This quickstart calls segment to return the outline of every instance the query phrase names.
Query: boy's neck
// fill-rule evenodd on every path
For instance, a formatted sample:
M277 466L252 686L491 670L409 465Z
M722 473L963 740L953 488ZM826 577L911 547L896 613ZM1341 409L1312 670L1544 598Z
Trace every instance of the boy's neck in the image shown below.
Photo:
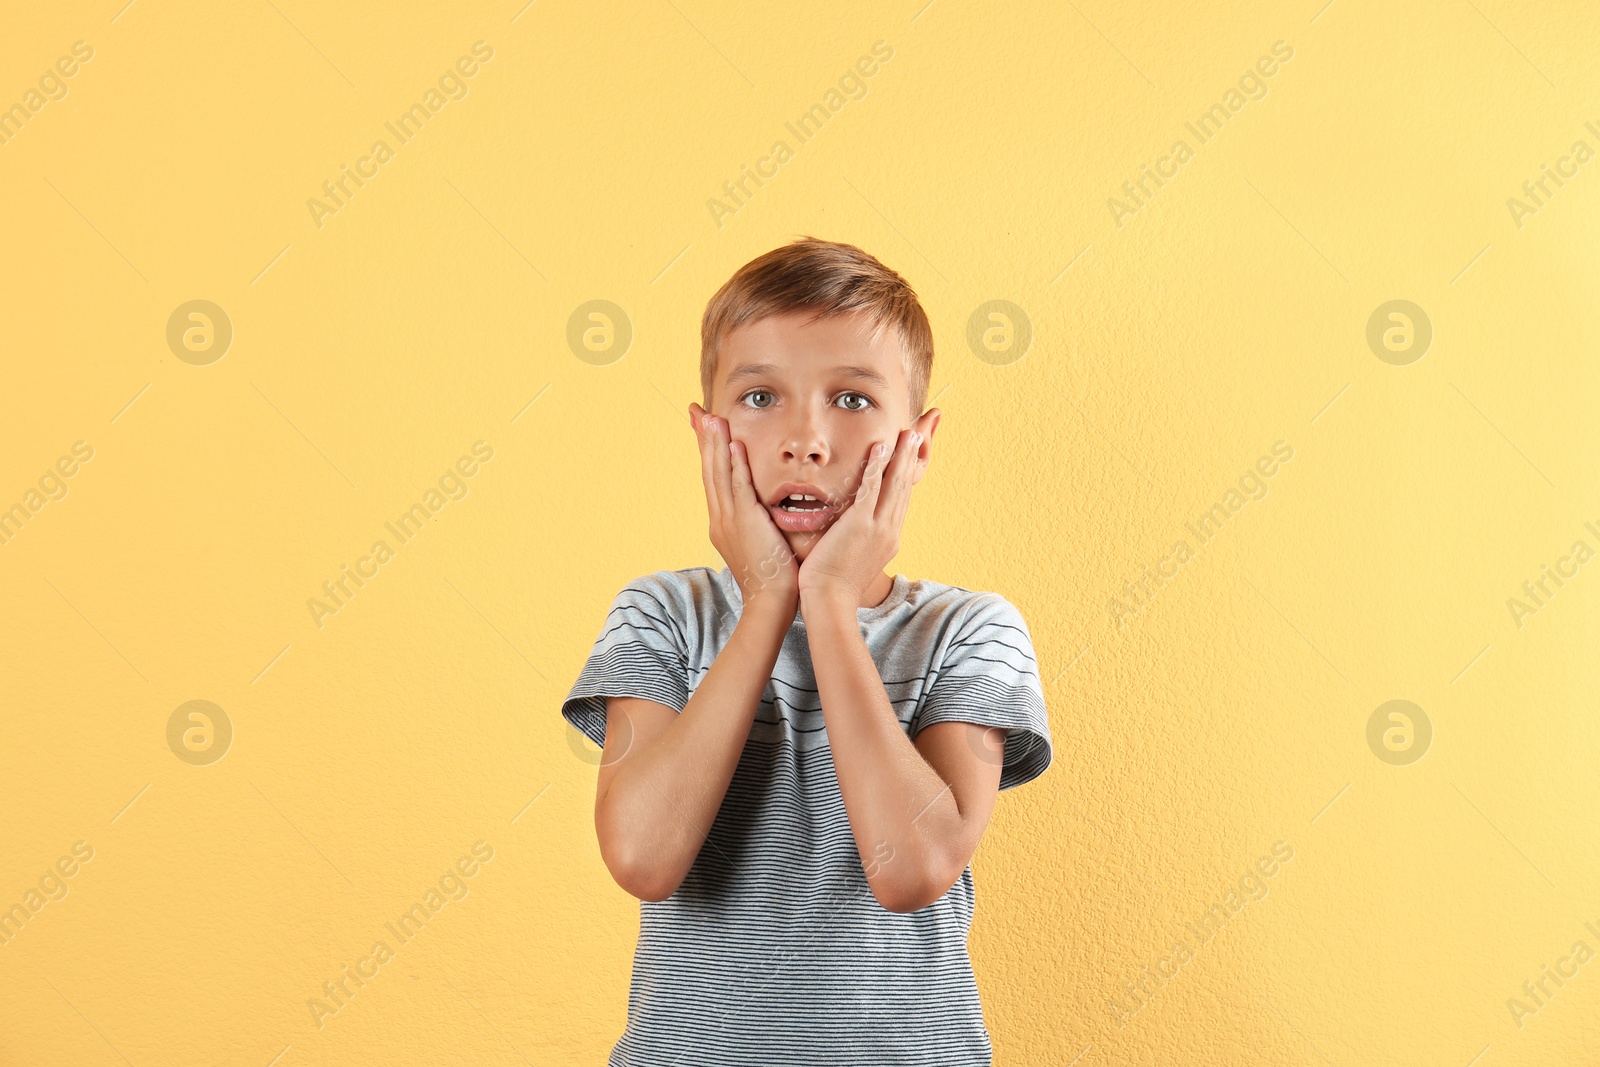
M857 607L861 609L874 608L879 606L886 600L893 588L894 582L893 577L886 573L880 573L869 586L863 594ZM795 619L803 618L802 610L797 603Z
M874 608L880 605L885 601L892 590L894 582L892 577L886 573L880 573L863 593L857 607L861 609ZM802 614L797 606L797 618Z
M881 573L863 594L862 602L858 606L862 608L873 608L879 606L888 596L893 586L893 579L888 573Z

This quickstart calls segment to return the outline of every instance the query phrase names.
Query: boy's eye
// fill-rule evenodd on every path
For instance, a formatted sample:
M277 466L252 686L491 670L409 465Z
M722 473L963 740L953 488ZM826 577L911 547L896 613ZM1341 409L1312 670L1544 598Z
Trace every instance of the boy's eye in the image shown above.
M837 401L844 401L843 407L851 411L863 411L873 406L872 400L864 394L857 392L849 392L839 395ZM771 406L775 398L770 391L757 389L746 393L741 399L755 409L764 409ZM764 402L757 399L762 397L768 398Z

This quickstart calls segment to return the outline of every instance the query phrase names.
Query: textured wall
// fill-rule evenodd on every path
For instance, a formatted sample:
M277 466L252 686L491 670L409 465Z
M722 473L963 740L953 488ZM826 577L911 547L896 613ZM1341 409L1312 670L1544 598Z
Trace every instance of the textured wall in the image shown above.
M1600 1061L1600 907L1595 650L1600 628L1595 346L1600 337L1600 24L1585 3L1108 4L836 3L782 11L731 3L357 5L110 0L9 12L0 43L4 223L0 507L17 506L0 547L0 909L0 1064L597 1064L622 1027L638 906L609 880L592 837L593 756L557 712L620 585L655 568L714 564L687 405L697 394L698 315L737 265L801 232L862 244L914 281L937 330L932 400L945 414L892 571L1006 593L1031 622L1058 747L1052 771L1003 799L974 864L980 902L971 941L999 1064L1574 1064ZM609 301L610 342L569 339L593 300ZM808 141L787 126L815 104L828 120ZM388 527L415 504L428 516L407 540ZM403 939L391 927L416 904L427 922Z

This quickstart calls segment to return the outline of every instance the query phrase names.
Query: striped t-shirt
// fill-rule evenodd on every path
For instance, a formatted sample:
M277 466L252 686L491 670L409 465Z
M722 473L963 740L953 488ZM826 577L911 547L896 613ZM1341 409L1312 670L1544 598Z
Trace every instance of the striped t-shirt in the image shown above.
M743 1067L762 1065L988 1067L992 1052L966 943L976 900L970 865L939 900L910 914L888 911L872 896L836 778L803 620L798 611L779 653L733 778L705 843L679 888L663 902L642 901L625 1030L609 1055L609 1067ZM930 723L964 721L1007 729L999 788L1009 789L1041 775L1052 761L1052 746L1031 634L1017 609L1002 596L897 575L885 601L857 611L860 628L899 721L911 737ZM563 717L597 745L604 745L607 695L644 697L682 711L731 634L742 607L742 593L728 567L656 571L629 583L615 598L585 666L561 708Z

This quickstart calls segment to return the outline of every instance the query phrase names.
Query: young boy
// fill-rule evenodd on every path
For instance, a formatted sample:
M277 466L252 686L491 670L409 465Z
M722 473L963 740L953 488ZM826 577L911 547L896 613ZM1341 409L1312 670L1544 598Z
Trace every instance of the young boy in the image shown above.
M728 566L657 571L629 583L613 601L597 642L561 710L566 720L603 748L594 814L601 854L618 885L643 901L625 1031L610 1054L610 1067L927 1064L951 1067L990 1065L991 1047L965 942L976 902L970 864L999 792L1037 778L1052 762L1052 746L1031 634L1016 608L1001 595L889 574L912 487L926 472L940 410L924 411L933 351L928 317L902 277L856 247L806 237L743 266L710 301L701 324L703 406L691 404L714 545Z

